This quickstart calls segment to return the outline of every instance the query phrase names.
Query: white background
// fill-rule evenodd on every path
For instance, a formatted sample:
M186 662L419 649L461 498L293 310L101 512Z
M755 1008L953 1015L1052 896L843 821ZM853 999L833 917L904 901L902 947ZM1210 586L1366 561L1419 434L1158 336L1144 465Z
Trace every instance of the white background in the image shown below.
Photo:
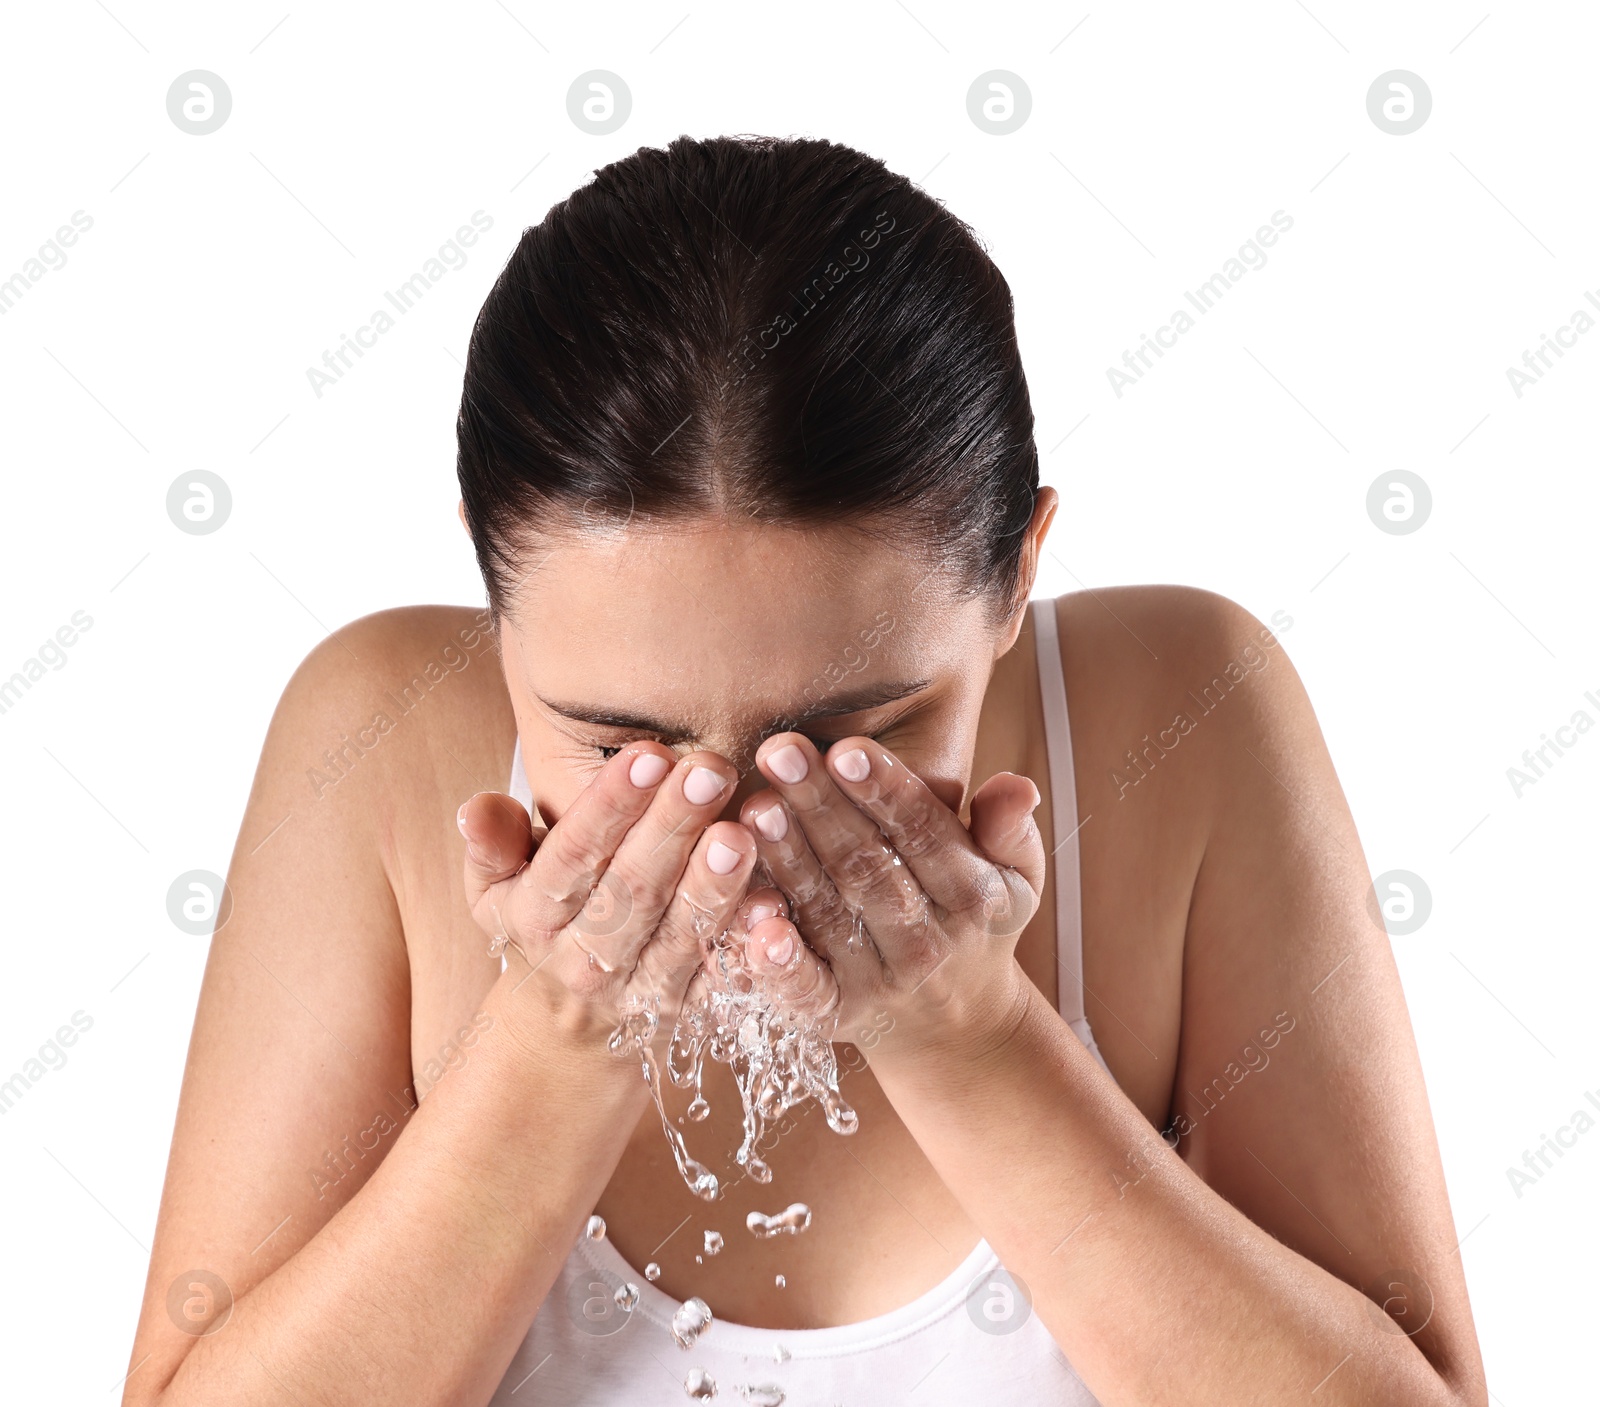
M332 627L393 604L483 600L455 507L453 427L471 318L520 233L601 164L685 132L825 135L879 155L977 227L1015 291L1046 476L1065 496L1039 594L1114 583L1190 582L1294 619L1281 638L1308 684L1375 872L1408 869L1432 889L1429 922L1395 943L1423 1059L1491 1387L1502 1407L1561 1400L1590 1383L1600 1129L1517 1197L1505 1171L1600 1089L1593 871L1600 733L1591 733L1518 798L1505 770L1600 690L1593 622L1597 329L1518 399L1505 371L1600 289L1600 225L1593 157L1600 22L1580 4L1511 8L1274 0L1217 7L953 5L607 7L323 5L317 9L73 2L8 8L1 113L8 136L0 279L9 278L79 209L94 226L0 318L5 463L0 678L21 667L79 609L94 625L0 720L8 915L0 1009L0 1079L81 1009L93 1028L0 1119L6 1207L5 1376L40 1400L113 1401L127 1362L206 942L167 919L167 887L187 869L225 870L268 716L297 661ZM1105 373L1279 209L1294 220L1269 256L1120 400ZM305 373L479 209L494 219L487 237L320 400ZM198 468L221 475L234 495L230 521L209 537L181 534L165 514L168 485ZM1421 474L1433 493L1432 517L1410 536L1381 533L1365 511L1369 484L1396 468ZM1365 110L1372 80L1396 67L1421 74L1434 96L1428 123L1406 137L1381 132ZM1007 137L981 132L966 111L967 88L989 68L1016 72L1032 90L1032 117ZM612 136L585 134L566 115L572 79L599 67L632 89L632 117ZM225 126L197 138L167 117L168 86L196 67L222 75L234 102Z

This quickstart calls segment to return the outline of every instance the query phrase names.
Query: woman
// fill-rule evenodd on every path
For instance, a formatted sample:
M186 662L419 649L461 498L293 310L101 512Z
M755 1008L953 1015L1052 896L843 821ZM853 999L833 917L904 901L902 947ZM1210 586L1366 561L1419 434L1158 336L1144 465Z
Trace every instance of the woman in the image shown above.
M757 1401L941 1401L1484 1404L1484 1381L1418 1059L1358 839L1309 703L1273 632L1219 596L1159 586L1029 600L1058 496L1041 486L1008 286L963 223L878 161L821 140L683 139L612 164L525 234L477 320L458 426L462 516L484 572L491 611L407 608L358 620L313 651L288 686L270 729L229 875L234 908L207 967L125 1402L639 1403L720 1392ZM659 1009L656 1054L724 934L775 1000L830 1022L856 1132L841 1136L804 1103L763 1144L770 1184L734 1162L743 1111L724 1067L710 1066L705 1122L683 1119L688 1094L667 1086L667 1122L722 1181L716 1201L696 1200L676 1169L635 1053L607 1049L629 1002ZM755 1239L740 1224L799 1201L814 1213L804 1233ZM693 1295L716 1319L686 1352L669 1335L671 1311Z

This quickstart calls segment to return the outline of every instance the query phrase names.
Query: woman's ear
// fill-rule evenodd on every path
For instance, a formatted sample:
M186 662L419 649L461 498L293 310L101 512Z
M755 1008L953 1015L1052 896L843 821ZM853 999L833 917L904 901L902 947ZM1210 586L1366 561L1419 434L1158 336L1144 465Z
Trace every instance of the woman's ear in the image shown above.
M470 539L471 531L466 517L464 500L458 499L458 516Z
M1022 534L1016 592L996 649L996 659L1009 651L1016 643L1037 576L1043 545L1059 504L1059 494L1050 486L1041 486L1037 494L1033 513L1029 524Z

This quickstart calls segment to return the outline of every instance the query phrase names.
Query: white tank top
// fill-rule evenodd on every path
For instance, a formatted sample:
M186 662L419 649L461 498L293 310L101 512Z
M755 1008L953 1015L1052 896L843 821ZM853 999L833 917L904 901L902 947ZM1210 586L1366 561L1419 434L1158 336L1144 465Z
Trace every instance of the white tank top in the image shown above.
M1092 1396L983 1239L948 1278L908 1304L870 1320L821 1329L773 1330L731 1322L714 1304L715 1321L688 1352L675 1345L669 1326L678 1304L622 1258L609 1241L579 1238L492 1399L491 1407L558 1407L665 1404L680 1407L689 1399L683 1382L692 1367L714 1377L722 1402L786 1402L789 1407L877 1402L888 1392L914 1394L920 1407L1005 1401L1049 1403L1054 1407L1098 1407ZM1109 1075L1084 1015L1076 790L1054 602L1036 599L1032 604L1052 798L1059 1006L1063 1017ZM514 754L509 793L533 808L519 741ZM611 1296L625 1283L637 1286L640 1299L631 1313L617 1308ZM782 1397L756 1395L756 1388L780 1388Z

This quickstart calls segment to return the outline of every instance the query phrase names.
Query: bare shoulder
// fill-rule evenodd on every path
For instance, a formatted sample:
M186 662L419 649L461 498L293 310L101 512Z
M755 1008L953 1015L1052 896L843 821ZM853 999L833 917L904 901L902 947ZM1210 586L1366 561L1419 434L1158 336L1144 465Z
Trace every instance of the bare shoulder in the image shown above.
M1173 1114L1193 981L1193 910L1222 816L1256 804L1256 778L1273 785L1250 755L1262 756L1261 735L1273 729L1301 731L1311 710L1277 633L1294 625L1282 611L1265 621L1222 594L1174 585L1134 585L1076 591L1055 600L1070 724L1078 816L1086 1010L1098 1042L1122 1087L1158 1128Z
M504 787L503 767L516 733L488 611L463 606L419 605L384 610L362 617L332 633L309 652L285 687L270 732L294 739L292 749L275 749L281 775L291 758L293 775L275 779L289 787L285 799L307 809L326 803L337 812L362 812L390 844L417 802L430 791L462 792Z

